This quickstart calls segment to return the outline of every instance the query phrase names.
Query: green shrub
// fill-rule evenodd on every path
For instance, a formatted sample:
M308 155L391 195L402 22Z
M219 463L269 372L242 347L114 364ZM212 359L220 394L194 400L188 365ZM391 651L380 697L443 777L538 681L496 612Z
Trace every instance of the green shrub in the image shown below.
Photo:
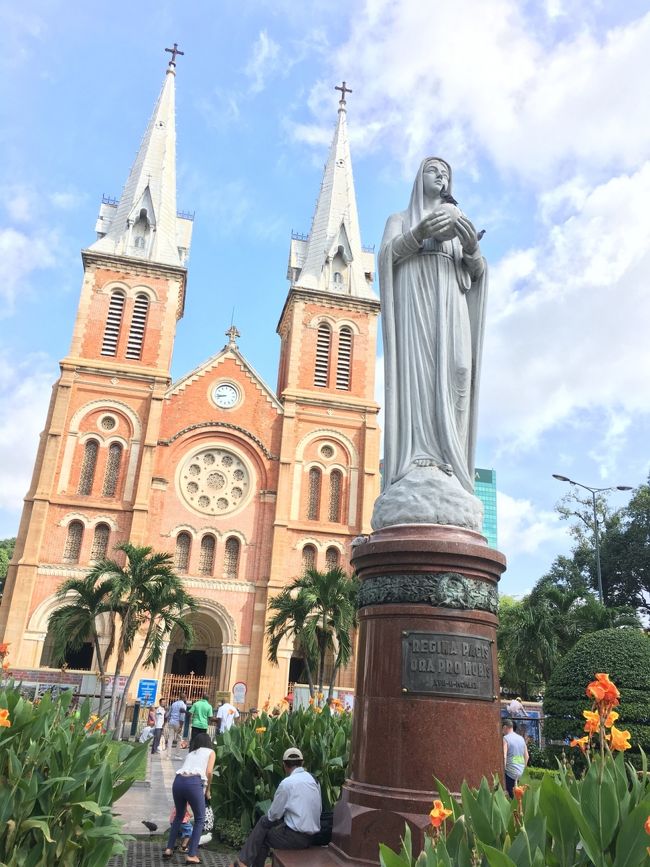
M528 766L525 771L521 779L521 783L525 784L530 780L542 780L546 777L549 776L553 778L557 778L559 774L559 770L547 768Z
M536 744L532 742L528 744L529 760L529 766L540 768L555 769L557 766L554 755L549 752L547 748L543 749Z
M641 630L630 628L602 630L583 637L562 659L551 676L544 697L544 711L547 716L544 725L544 735L547 740L563 741L568 737L581 736L584 723L582 711L591 705L585 694L586 684L594 679L596 672L606 672L617 685L621 694L620 717L617 724L620 729L629 729L635 749L643 748L647 752L650 748L650 640Z
M266 811L283 776L282 755L289 746L298 746L304 755L305 767L320 784L324 811L331 810L338 799L346 774L349 757L351 729L351 718L350 714L331 715L327 706L320 714L309 708L271 717L264 714L218 736L216 750L217 756L212 787L212 802L216 819L237 819L243 832L247 832L255 822L258 814Z
M214 835L222 842L234 849L238 850L242 847L247 835L242 829L240 820L236 819L215 819L214 828Z
M121 745L117 759L109 762L110 738L101 732L94 731L88 701L74 714L68 713L72 695L68 692L53 700L47 693L37 705L22 698L18 689L10 683L0 689L0 708L8 712L9 726L0 727L0 863L5 867L104 867L112 855L125 851L120 823L111 813L112 803L129 789L145 746Z

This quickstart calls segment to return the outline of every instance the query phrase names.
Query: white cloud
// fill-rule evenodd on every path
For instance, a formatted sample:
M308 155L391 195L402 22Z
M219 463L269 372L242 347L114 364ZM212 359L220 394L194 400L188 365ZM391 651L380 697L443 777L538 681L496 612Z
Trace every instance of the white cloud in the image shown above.
M497 490L497 504L499 549L509 557L521 554L534 554L550 541L559 547L567 545L569 539L566 526L561 523L558 513L553 511L537 510L530 500L516 498Z
M49 197L52 204L56 207L63 210L72 210L80 206L87 198L86 194L71 190L51 193Z
M253 47L252 55L244 70L251 82L250 87L251 92L258 93L264 89L268 79L281 67L280 46L270 37L266 31L262 29Z
M597 169L615 164L621 169L634 168L650 150L650 114L640 109L646 102L645 68L650 44L650 14L601 35L589 29L584 16L574 16L574 30L558 40L553 23L563 8L557 3L547 3L548 19L541 18L517 0L465 0L459 3L418 4L402 0L375 0L351 16L350 38L331 54L329 78L343 69L359 97L355 104L356 122L360 128L381 119L381 129L375 132L410 173L423 154L432 151L445 154L455 166L475 171L480 151L506 172L514 171L539 183L572 160Z
M17 293L29 291L29 276L37 270L55 267L57 260L53 251L57 248L57 240L54 233L47 235L43 232L38 232L31 235L10 227L0 229L0 260L3 264L3 278L0 282L0 318L13 314Z
M0 487L0 507L15 512L17 521L23 498L28 490L38 444L38 438L43 426L55 373L54 361L43 354L35 354L27 356L17 363L4 352L0 357L0 400L3 410L0 419L0 473L2 480Z

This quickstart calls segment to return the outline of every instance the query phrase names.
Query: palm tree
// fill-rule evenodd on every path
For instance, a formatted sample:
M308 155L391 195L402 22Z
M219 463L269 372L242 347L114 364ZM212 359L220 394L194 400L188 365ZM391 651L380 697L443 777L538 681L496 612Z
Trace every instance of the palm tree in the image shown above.
M72 578L65 581L58 589L56 595L64 603L51 614L48 620L48 628L54 638L53 657L56 662L62 662L68 650L79 650L90 637L93 644L100 681L99 716L103 711L106 687L106 665L114 647L115 631L115 619L111 604L112 584L107 580L100 580L98 576L91 573L81 579ZM104 613L109 614L110 633L108 645L102 655L97 627L97 618Z
M325 665L328 652L335 653L334 665L329 686L330 697L338 670L349 662L352 652L352 634L357 622L356 613L356 601L359 583L355 577L350 578L341 568L337 567L326 572L310 569L270 600L269 607L274 613L267 622L268 654L270 661L277 664L277 652L283 638L293 638L306 665L311 696L314 692L314 669L317 665L316 680L320 692L324 691Z
M98 562L89 575L110 582L110 605L120 618L120 631L117 643L114 682L109 713L109 725L114 725L115 737L119 737L129 689L138 668L142 663L146 667L155 666L160 660L165 639L176 626L182 632L186 648L193 640L193 629L185 619L186 614L196 609L196 603L193 597L185 591L182 580L174 571L171 554L165 553L153 553L151 547L142 547L126 543L116 547L127 556L125 565L109 559ZM132 649L136 636L143 633L142 644L129 674L121 699L115 709L115 701L118 679L123 670L126 654Z

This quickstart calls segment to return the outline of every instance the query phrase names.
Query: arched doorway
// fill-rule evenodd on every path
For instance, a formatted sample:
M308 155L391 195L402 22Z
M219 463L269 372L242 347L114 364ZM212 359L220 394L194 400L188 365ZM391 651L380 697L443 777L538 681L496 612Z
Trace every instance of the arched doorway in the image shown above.
M196 611L189 615L187 619L194 629L194 642L188 650L183 647L182 633L177 629L172 632L165 660L162 690L162 697L171 700L183 693L190 700L198 699L204 692L214 697L219 687L223 653L224 631L214 612L201 605Z

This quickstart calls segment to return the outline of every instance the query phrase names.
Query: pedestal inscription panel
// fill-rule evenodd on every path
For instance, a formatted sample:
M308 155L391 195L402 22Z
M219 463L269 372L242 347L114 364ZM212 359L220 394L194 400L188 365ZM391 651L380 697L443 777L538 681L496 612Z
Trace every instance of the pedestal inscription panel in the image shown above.
M492 657L492 641L481 637L454 633L423 632L405 631L402 635L402 692L428 694L493 701L495 697Z

